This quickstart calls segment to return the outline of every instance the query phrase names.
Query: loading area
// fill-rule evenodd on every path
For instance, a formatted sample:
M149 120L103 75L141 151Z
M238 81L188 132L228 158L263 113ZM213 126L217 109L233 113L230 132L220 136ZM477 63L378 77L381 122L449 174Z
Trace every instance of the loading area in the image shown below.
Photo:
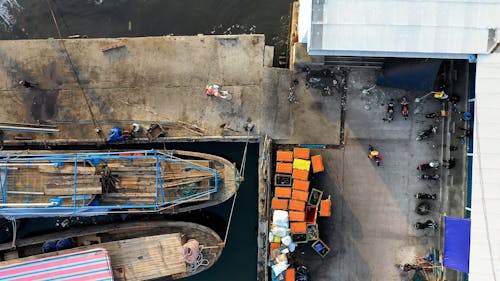
M319 66L309 61L292 70L272 67L272 49L265 46L263 35L240 35L232 36L149 37L141 38L0 41L0 88L3 105L0 109L0 120L5 121L2 138L4 148L36 147L45 149L57 145L94 144L105 148L107 144L123 144L188 141L259 142L259 214L257 280L271 280L269 232L272 226L272 201L277 195L275 176L277 151L292 151L296 148L310 148L310 155L322 155L324 172L308 174L309 196L313 189L323 192L321 200L331 199L331 216L317 217L318 239L299 243L289 260L291 267L306 265L312 280L397 280L405 275L395 265L415 262L433 248L441 249L441 229L414 230L414 223L431 219L441 225L442 214L460 216L464 211L464 194L467 142L459 138L466 124L459 112L467 111L467 102L469 66L465 61L448 61L449 68L444 73L451 83L450 93L462 97L454 112L451 106L427 97L415 104L415 99L428 93L374 86L381 69L339 66ZM435 172L440 174L439 181L421 181L417 164L435 160L446 160L456 157L456 167L450 170L441 168ZM414 212L418 202L414 197L417 192L436 193L439 199L431 202L431 212L422 217ZM387 104L390 99L400 100L408 96L410 113L406 120L400 113L400 103L396 102L394 120L386 123ZM232 94L232 100L206 95L206 85L217 84ZM423 141L416 141L417 135L431 125L437 125L437 133ZM384 157L379 167L367 157L370 144ZM447 111L439 120L426 118L425 113ZM314 241L322 241L330 251L320 255L321 247L312 248ZM332 89L317 88L312 84L322 83L322 76L331 83ZM31 82L34 87L26 87L18 83L23 80ZM299 234L304 233L302 224L293 229ZM296 63L302 60L296 51ZM306 198L297 192L297 199ZM459 149L450 152L451 145ZM298 235L296 242L305 240ZM122 138L110 139L113 134Z

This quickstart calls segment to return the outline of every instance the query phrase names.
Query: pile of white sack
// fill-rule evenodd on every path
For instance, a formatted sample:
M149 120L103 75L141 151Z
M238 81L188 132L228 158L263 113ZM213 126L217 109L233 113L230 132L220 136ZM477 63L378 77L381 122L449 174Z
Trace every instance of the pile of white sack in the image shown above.
M295 251L296 244L292 242L292 239L290 235L289 220L288 212L283 210L274 210L273 215L271 229L269 233L269 241L270 243L274 242L281 243L281 245L278 249L274 249L270 254L270 262L274 275L277 276L284 272L289 266L287 254Z

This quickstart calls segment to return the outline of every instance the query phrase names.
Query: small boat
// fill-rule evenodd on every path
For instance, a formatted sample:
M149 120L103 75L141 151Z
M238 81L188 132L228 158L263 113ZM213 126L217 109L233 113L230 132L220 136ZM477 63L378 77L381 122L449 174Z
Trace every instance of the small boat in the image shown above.
M67 216L90 216L114 213L139 213L143 212L172 213L179 213L216 205L225 201L234 195L239 185L239 176L235 165L222 157L204 153L176 150L172 151L140 150L134 151L57 153L52 151L43 151L36 153L8 153L0 154L0 186L1 194L0 215L10 219L36 217Z
M217 261L221 254L224 246L220 237L210 228L195 223L176 221L140 221L78 228L17 240L14 249L11 243L0 244L0 277L13 276L11 280L16 280L17 273L32 277L28 280L39 280L38 275L46 277L47 272L61 270L61 268L52 268L47 265L53 262L62 263L74 273L87 274L79 271L82 265L72 264L71 258L94 251L103 256L102 249L108 254L114 280L144 280L162 278L169 280L174 280L194 275L210 267ZM106 268L100 268L104 273Z

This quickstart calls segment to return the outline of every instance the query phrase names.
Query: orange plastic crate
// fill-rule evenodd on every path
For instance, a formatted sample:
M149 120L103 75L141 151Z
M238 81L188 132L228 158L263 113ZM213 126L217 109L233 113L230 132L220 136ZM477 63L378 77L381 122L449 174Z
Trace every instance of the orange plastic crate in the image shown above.
M304 202L308 200L309 194L308 192L303 191L295 189L292 192L292 199L303 201L305 201Z
M307 181L308 179L309 172L308 171L293 169L292 177L293 179L297 179Z
M278 249L281 245L281 243L273 242L271 242L270 245L270 252L271 252L276 249Z
M306 227L306 223L304 222L294 222L290 223L290 231L292 234L297 233L306 233L307 229Z
M295 189L296 189L308 192L309 191L309 187L310 183L309 181L299 180L300 179L295 179L294 181L293 179L292 188Z
M293 162L293 152L291 151L277 151L277 161L280 162Z
M313 173L323 172L324 170L323 160L321 155L315 155L311 157L312 167Z
M291 198L292 191L291 188L281 187L276 187L275 190L275 196L279 198Z
M297 280L295 278L295 269L293 268L288 268L285 272L285 281L293 281Z
M307 202L292 199L289 203L289 206L288 206L290 210L300 211L304 211L306 203Z
M307 161L310 157L310 149L308 148L303 148L296 147L293 151L294 158L306 159Z
M289 211L289 220L292 221L304 222L305 220L305 212L301 211Z
M271 208L275 210L287 210L288 208L288 200L284 199L273 198Z
M319 216L322 217L330 217L331 215L331 201L330 196L329 198L325 200L321 200L320 207Z
M293 164L291 163L278 162L276 166L276 173L283 174L292 174L293 170Z

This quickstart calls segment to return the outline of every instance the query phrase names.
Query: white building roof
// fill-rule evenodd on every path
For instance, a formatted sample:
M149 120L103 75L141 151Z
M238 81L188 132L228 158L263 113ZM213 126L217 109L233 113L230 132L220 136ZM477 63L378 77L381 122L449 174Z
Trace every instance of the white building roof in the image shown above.
M438 57L447 58L466 57L470 54L485 54L490 52L500 38L500 15L500 0L429 0L425 1L415 0L301 0L299 12L299 41L307 43L310 55L357 55L417 57Z
M474 121L474 137L471 210L471 239L469 281L500 280L500 117L500 52L487 55L479 55L477 60L476 81L476 95Z

